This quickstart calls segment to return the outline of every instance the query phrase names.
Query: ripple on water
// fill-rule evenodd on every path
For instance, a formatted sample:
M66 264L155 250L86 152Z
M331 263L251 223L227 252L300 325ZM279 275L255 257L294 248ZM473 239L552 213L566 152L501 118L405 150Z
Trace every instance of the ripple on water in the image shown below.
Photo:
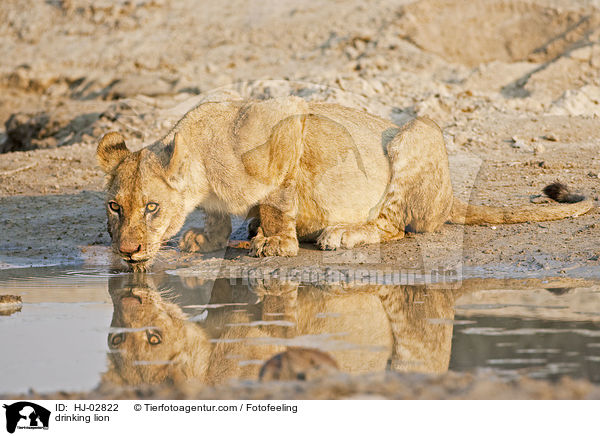
M23 393L33 387L37 392L92 390L103 379L118 379L133 385L147 376L149 381L206 377L210 383L221 383L233 378L256 379L260 365L288 347L316 349L329 354L342 370L353 373L390 370L408 372L485 371L508 381L523 376L554 380L566 374L600 383L600 288L591 282L588 287L566 288L560 294L544 289L542 282L528 289L523 281L514 282L503 291L495 280L488 290L485 280L463 283L464 289L430 289L423 286L316 285L307 283L301 286L274 281L249 286L223 279L213 280L163 273L137 275L124 273L112 274L103 269L48 267L0 271L0 293L23 297L22 311L0 315L0 347L12 352L0 354L0 385L3 393ZM213 369L200 377L205 368ZM523 286L515 291L515 282Z

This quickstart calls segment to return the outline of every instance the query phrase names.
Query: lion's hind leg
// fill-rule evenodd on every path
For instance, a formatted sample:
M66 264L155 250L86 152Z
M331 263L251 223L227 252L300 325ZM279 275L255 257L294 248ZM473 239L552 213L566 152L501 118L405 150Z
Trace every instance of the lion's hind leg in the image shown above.
M449 217L453 199L448 160L444 139L440 128L431 120L424 118L416 118L403 126L387 147L392 170L392 175L379 212L378 220L383 220L406 231L415 232L430 232L437 231Z
M400 239L404 237L404 231L393 225L384 219L379 219L362 224L342 224L330 226L325 228L317 239L317 243L322 250L332 250L340 248L347 249L361 245L372 244Z
M378 243L400 239L404 236L404 231L419 232L437 231L448 218L453 198L446 152L442 134L439 128L431 120L417 118L403 126L387 146L392 172L388 186L381 201L381 205L377 217L364 223L334 225L324 228L316 243L323 249L351 248L360 245Z

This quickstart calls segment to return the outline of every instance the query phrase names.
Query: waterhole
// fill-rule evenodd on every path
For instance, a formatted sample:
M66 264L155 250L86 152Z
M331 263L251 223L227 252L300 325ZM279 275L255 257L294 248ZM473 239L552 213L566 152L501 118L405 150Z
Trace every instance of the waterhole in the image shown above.
M555 381L564 375L600 383L600 287L592 282L576 287L555 287L542 279L536 286L517 280L504 282L466 281L457 289L428 288L424 286L391 286L289 283L270 280L246 284L240 279L205 280L177 275L177 271L140 275L107 273L101 270L70 270L62 268L32 268L0 271L0 295L20 296L23 303L0 310L0 394L67 391L87 392L107 383L128 387L154 383L194 381L214 385L237 379L256 380L263 363L288 347L311 348L329 354L341 371L354 374L379 371L430 373L485 371L507 380L522 376Z

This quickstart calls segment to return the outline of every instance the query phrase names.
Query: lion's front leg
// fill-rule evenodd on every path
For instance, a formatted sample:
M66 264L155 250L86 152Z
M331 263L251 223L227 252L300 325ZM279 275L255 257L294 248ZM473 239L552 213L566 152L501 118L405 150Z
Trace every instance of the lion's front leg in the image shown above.
M258 227L256 236L251 240L250 255L258 257L273 256L296 256L299 248L296 230L297 198L296 200L295 184L289 182L266 198L259 206L260 227Z
M226 248L228 240L232 230L231 217L227 214L216 212L205 212L205 224L204 228L193 228L185 232L179 244L180 250L190 252L208 252L215 251Z

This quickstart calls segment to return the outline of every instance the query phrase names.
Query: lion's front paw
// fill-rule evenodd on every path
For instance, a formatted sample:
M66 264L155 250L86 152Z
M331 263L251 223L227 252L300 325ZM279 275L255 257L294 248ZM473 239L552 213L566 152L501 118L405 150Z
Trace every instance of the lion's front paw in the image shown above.
M182 251L191 252L208 252L220 250L225 248L227 244L227 239L221 240L212 240L204 231L204 229L198 228L193 228L184 233L179 243L179 247Z
M337 225L325 228L321 234L317 239L317 243L322 250L333 250L341 248L348 249L360 245L375 243L379 242L379 233L363 225Z
M297 239L294 237L284 235L280 235L265 237L263 234L262 229L259 228L256 236L252 240L249 254L256 257L279 256L296 256L299 248Z

